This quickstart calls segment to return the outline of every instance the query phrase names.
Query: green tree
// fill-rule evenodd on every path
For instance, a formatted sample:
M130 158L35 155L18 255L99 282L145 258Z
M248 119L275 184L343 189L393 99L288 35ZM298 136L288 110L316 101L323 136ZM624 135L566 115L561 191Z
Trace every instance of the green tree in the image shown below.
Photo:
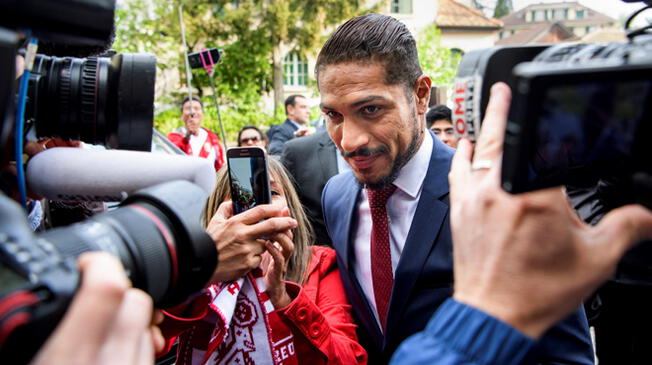
M283 49L290 49L304 56L313 55L328 34L328 30L332 29L344 19L374 9L364 9L362 0L157 0L123 0L117 19L118 34L114 48L121 52L147 51L157 53L160 71L178 70L183 84L186 78L183 60L184 54L198 51L202 48L218 47L224 50L223 61L216 69L215 74L217 93L224 110L226 129L230 130L232 125L246 122L242 118L234 118L237 114L250 116L261 115L260 99L263 93L274 90L275 110L282 113L283 97ZM199 95L209 84L208 75L202 70L193 70L192 86L199 88ZM177 12L179 5L183 5L183 14L188 48L182 51L179 19ZM179 99L181 91L165 96L167 100ZM245 123L259 125L258 118L267 121L266 117L259 117ZM170 125L170 112L162 125ZM381 1L376 7L380 6L386 2Z
M512 0L497 0L496 7L495 5L493 16L495 18L500 18L506 15L511 13L513 10Z
M431 78L434 86L448 85L452 83L460 60L460 55L441 45L441 35L439 30L435 24L431 24L422 30L417 39L417 48L420 64L424 73Z

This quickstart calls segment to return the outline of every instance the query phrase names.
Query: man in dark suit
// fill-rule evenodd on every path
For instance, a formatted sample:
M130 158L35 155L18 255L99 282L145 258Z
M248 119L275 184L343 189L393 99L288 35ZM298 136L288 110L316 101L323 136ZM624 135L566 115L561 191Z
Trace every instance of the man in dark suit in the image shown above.
M398 345L411 334L422 330L439 305L452 295L453 281L451 233L449 225L448 174L454 150L446 146L426 129L425 120L431 84L429 77L423 74L419 65L414 38L403 24L390 17L376 14L368 14L348 21L337 29L321 50L317 60L316 72L321 98L321 108L326 117L328 133L353 171L334 176L326 185L322 197L325 223L338 255L338 263L344 286L360 325L360 339L369 353L370 364L386 363ZM585 315L581 307L576 313L558 324L540 340L537 353L532 355L538 363L561 364L593 364L593 354Z
M299 197L313 226L317 244L333 246L324 225L321 201L322 191L327 181L341 170L349 170L348 166L338 154L337 149L325 130L312 135L289 141L284 145L281 161L293 178L296 186Z
M281 155L284 143L296 137L300 137L310 134L311 132L307 125L309 121L309 114L310 112L307 100L303 95L290 95L285 101L286 120L282 124L273 126L267 133L269 141L269 152L273 155Z

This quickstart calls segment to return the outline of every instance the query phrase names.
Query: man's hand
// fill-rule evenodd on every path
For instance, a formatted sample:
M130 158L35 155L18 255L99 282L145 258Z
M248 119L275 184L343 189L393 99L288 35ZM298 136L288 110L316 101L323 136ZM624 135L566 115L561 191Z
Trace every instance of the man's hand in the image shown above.
M309 135L315 133L315 128L303 126L294 132L294 137L301 137Z
M511 96L510 89L504 84L500 83L493 86L481 134L474 152L471 143L465 139L460 141L449 177L451 196L451 222L453 233L454 251L455 299L479 309L508 323L529 336L536 338L579 306L584 298L611 275L619 259L631 245L645 238L652 238L652 214L642 206L632 205L613 210L594 228L581 222L569 205L561 187L517 195L506 194L499 186L501 158L504 134ZM473 164L480 168L473 170Z
M154 324L161 321L160 313L153 315L152 299L145 293L139 290L130 288L130 284L119 261L108 253L95 252L83 254L78 261L82 277L81 287L75 296L64 318L33 360L33 364L153 364L155 351L163 349L164 341L159 329Z
M221 203L206 229L209 234L217 245L219 265L210 282L219 282L230 281L241 277L251 270L259 266L261 262L261 255L266 249L264 237L270 237L287 231L296 227L298 222L289 216L288 208L282 208L275 205L260 205L234 216L231 201Z

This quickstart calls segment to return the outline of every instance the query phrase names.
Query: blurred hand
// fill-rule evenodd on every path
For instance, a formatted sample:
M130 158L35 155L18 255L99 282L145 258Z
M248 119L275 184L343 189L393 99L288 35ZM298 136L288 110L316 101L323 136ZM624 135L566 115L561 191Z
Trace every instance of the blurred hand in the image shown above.
M81 286L61 322L33 360L31 364L153 364L155 352L162 349L164 340L156 324L163 318L158 311L153 317L153 307L151 298L144 292L131 288L120 262L110 254L101 252L84 253L79 259L79 266L82 277Z
M535 338L577 308L585 297L610 276L623 253L633 244L645 238L652 238L652 214L642 206L632 205L613 210L594 228L581 222L569 205L561 187L517 195L506 194L499 186L501 158L504 134L511 96L511 92L505 84L499 83L492 87L491 97L475 152L467 139L460 140L449 177L451 197L451 224L453 232L454 252L455 299L479 309L506 322L526 334ZM472 161L492 162L491 168L472 170Z
M303 126L294 132L294 136L296 137L300 137L309 135L315 133L315 128Z
M241 277L261 264L261 255L266 249L266 244L262 237L273 237L296 227L297 221L289 217L289 212L287 208L274 205L260 205L234 216L231 201L226 201L221 204L209 223L206 229L209 234L217 245L219 264L210 282L221 282L234 280Z

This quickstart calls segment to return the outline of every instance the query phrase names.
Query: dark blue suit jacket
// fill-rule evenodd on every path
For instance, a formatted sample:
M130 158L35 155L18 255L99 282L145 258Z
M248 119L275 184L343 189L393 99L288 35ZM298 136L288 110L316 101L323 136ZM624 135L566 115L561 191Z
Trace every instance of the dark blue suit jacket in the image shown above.
M284 143L289 140L294 139L294 132L299 128L288 119L286 119L282 124L276 125L271 128L267 133L269 140L269 153L273 155L280 155L282 152Z
M395 273L395 281L388 313L386 335L382 333L375 319L371 308L355 275L353 240L355 234L356 208L361 189L352 172L336 175L326 184L322 197L325 223L337 254L338 262L344 286L360 326L358 331L362 344L369 353L371 365L387 363L399 344L407 337L423 329L437 308L448 298L452 296L453 284L451 231L449 223L448 176L454 151L433 136L434 143L432 155L414 218ZM593 364L593 355L586 317L581 307L577 312L559 324L543 337L539 346L540 354L534 355L540 363L553 364Z

